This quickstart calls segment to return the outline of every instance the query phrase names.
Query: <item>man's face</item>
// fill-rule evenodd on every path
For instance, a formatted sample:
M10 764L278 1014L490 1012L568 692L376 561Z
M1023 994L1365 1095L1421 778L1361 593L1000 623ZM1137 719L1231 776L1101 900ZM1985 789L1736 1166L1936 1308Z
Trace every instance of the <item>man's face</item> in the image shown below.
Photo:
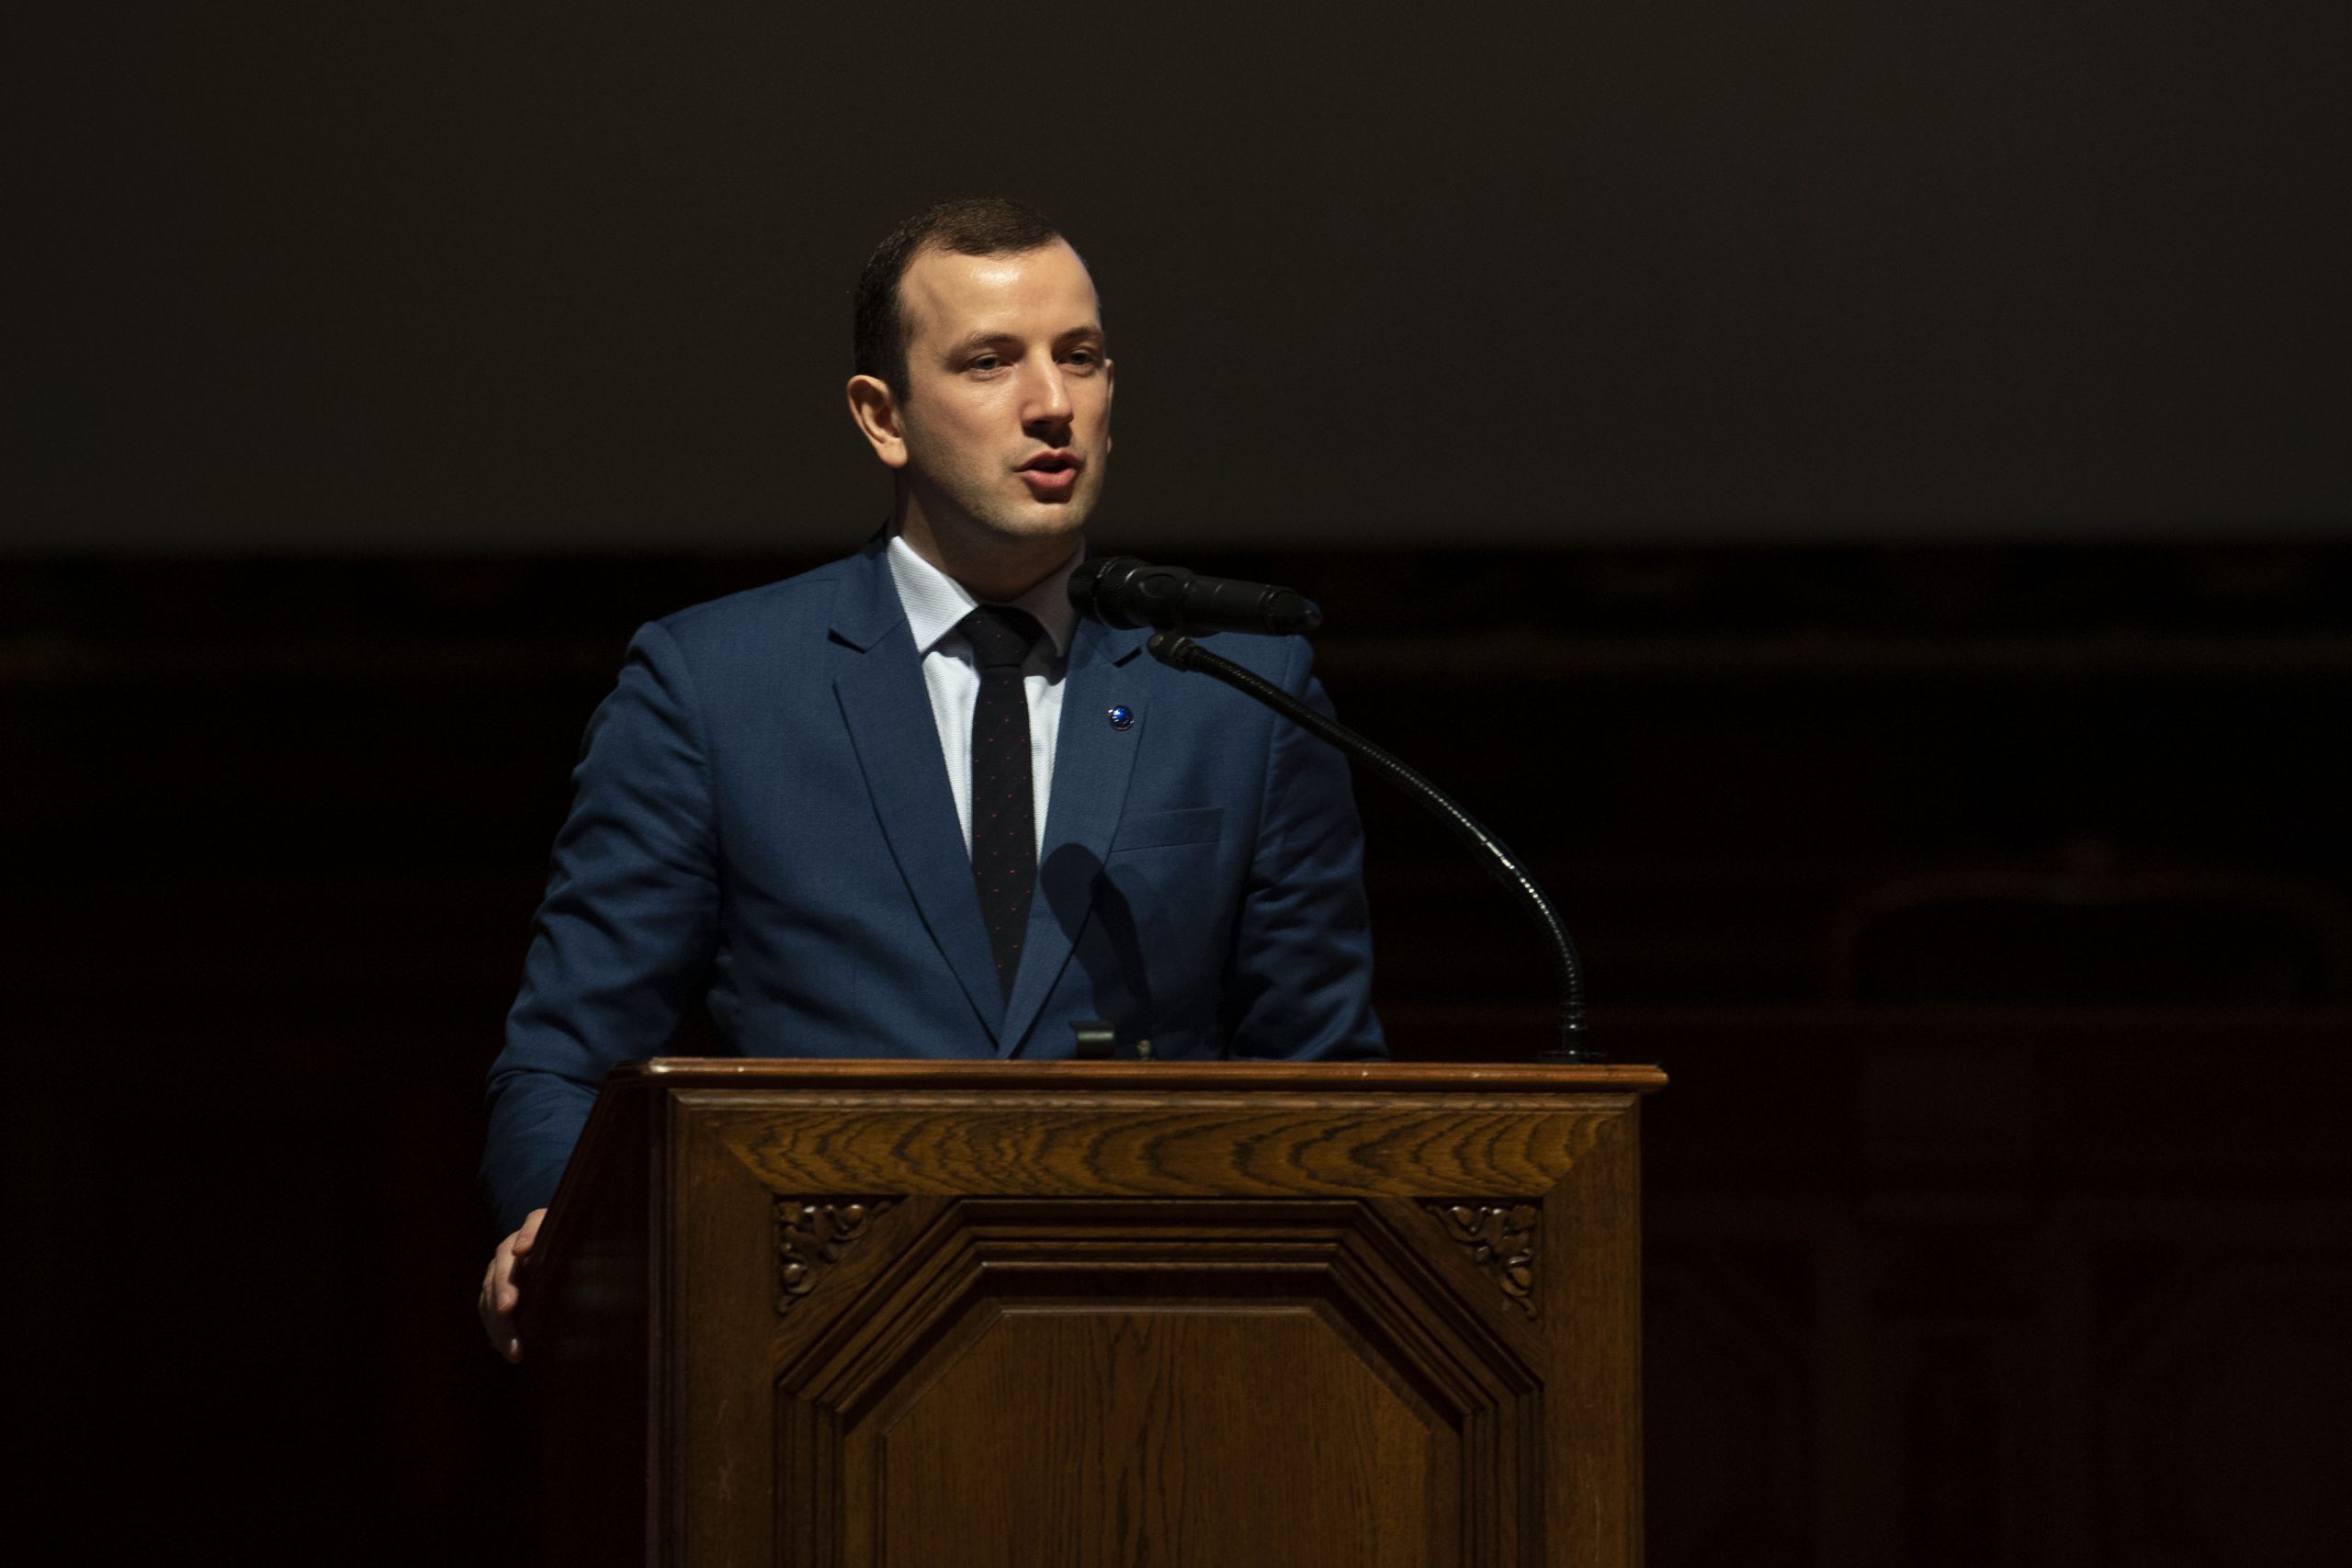
M1109 454L1112 378L1093 284L1078 254L1057 240L1035 251L980 257L925 249L910 264L899 285L908 333L906 394L892 400L896 434L867 432L882 459L903 472L911 506L933 532L977 530L1003 542L1039 545L1075 537L1099 497Z

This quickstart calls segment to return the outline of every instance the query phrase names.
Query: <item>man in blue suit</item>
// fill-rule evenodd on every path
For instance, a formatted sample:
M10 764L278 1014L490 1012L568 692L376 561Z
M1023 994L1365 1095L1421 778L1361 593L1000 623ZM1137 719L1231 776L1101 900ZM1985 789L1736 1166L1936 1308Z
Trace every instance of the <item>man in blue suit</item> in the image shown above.
M1077 620L1065 591L1110 457L1113 374L1091 278L1077 253L1035 212L993 199L943 204L903 223L876 251L860 281L850 413L895 480L889 529L852 558L643 626L616 688L592 719L503 1050L492 1068L486 1178L506 1236L484 1276L480 1311L494 1346L517 1359L511 1268L528 1250L601 1082L614 1065L660 1053L684 1008L702 999L727 1047L745 1055L819 1058L1069 1056L1076 1021L1100 1020L1163 1057L1363 1058L1384 1052L1373 1009L1359 827L1342 758L1222 684L1165 668L1143 651L1144 636ZM1303 640L1233 637L1227 652L1318 705Z

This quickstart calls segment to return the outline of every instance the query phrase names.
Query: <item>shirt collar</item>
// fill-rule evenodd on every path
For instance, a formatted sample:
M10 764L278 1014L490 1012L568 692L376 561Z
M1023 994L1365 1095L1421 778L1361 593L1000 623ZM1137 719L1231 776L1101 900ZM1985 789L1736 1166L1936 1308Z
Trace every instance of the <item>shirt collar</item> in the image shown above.
M888 565L919 655L927 655L980 603L961 584L919 555L899 533L892 532L888 549ZM1010 604L1034 615L1052 640L1056 658L1066 657L1077 615L1066 592L1068 582L1083 552Z

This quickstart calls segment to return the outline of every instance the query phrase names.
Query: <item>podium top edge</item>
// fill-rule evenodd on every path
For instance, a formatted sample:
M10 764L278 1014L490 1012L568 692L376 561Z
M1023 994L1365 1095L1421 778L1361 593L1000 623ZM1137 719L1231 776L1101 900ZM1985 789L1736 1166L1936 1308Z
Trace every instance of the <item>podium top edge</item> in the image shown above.
M1644 1064L1476 1064L1366 1062L1136 1062L754 1058L670 1057L627 1063L614 1069L607 1082L640 1081L677 1089L718 1088L814 1090L864 1089L966 1090L1290 1090L1323 1093L1403 1091L1416 1093L1648 1093L1666 1087L1668 1078L1659 1066Z

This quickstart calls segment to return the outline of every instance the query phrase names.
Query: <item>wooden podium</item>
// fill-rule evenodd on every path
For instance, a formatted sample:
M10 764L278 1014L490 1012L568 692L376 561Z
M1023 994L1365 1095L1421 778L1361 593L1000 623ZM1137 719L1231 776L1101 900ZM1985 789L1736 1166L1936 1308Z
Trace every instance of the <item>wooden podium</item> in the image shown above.
M1641 1552L1637 1097L1665 1082L1656 1068L1354 1064L827 1063L667 1058L621 1070L606 1084L523 1280L525 1354L544 1414L549 1563L812 1564L831 1568L1335 1568L1639 1563Z

